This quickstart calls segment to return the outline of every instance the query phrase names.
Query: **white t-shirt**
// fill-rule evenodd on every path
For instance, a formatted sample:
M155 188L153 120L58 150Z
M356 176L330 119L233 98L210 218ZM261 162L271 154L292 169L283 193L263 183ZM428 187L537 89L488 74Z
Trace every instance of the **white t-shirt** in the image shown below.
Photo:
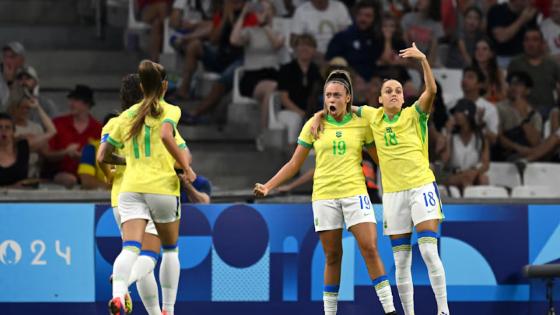
M470 169L475 168L480 161L480 152L482 149L482 143L483 142L479 141L477 149L477 143L475 134L473 133L471 137L469 142L465 145L458 134L453 135L451 139L452 153L451 151L450 167L458 171L462 171Z
M498 112L496 106L482 97L479 97L475 103L477 107L477 110L483 110L484 114L482 117L482 121L486 126L488 130L496 135L498 134L499 122L499 117ZM450 101L446 102L446 107L448 112L454 107L458 100L464 97L462 95L460 98L454 99Z
M306 33L311 34L317 40L317 50L321 53L326 53L328 43L335 34L343 30L353 23L348 10L344 4L336 0L329 0L328 8L324 11L320 11L315 8L311 2L306 2L300 5L295 11L292 24L292 33L300 35Z
M195 23L203 20L203 16L202 12L198 11L196 8L196 0L175 0L173 4L173 9L178 9L183 11L183 21L189 21ZM211 9L211 0L200 0L202 9L207 16L211 16L210 7Z
M551 18L546 18L541 24L541 30L543 34L545 40L550 50L550 54L553 55L560 54L560 25L553 22Z

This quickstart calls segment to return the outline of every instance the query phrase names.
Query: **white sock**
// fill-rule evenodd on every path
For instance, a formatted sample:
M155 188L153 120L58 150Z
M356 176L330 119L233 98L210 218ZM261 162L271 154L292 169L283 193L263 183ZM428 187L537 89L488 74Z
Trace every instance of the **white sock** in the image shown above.
M436 300L438 307L438 314L444 313L444 314L449 315L449 310L447 300L446 282L444 269L438 252L437 241L437 233L426 231L418 233L418 242L420 251L428 270L431 284Z
M168 315L174 315L174 305L176 300L178 285L180 274L180 264L178 256L178 250L177 246L164 246L164 247L160 269L160 283L162 287L163 310L167 311Z
M339 285L325 285L324 288L323 296L324 308L324 314L327 315L336 315L337 311L337 305L338 297Z
M128 281L133 266L139 254L141 246L140 242L131 241L123 242L123 248L118 256L115 260L113 268L112 294L113 298L118 297L124 302L124 296L128 291Z
M410 238L398 238L400 239L391 240L395 265L395 277L399 295L404 312L405 315L414 315L414 303L413 296L414 292L413 287L411 270L412 262L412 255Z
M132 268L128 284L129 286L135 282L138 281L148 274L153 271L157 263L159 255L154 252L150 251L141 251L139 256Z
M143 303L149 315L161 315L161 311L159 303L159 297L158 286L153 272L150 272L136 282L137 289Z
M395 310L392 293L390 284L386 275L384 275L372 280L372 282L378 297L382 305L384 312L387 313L394 312Z

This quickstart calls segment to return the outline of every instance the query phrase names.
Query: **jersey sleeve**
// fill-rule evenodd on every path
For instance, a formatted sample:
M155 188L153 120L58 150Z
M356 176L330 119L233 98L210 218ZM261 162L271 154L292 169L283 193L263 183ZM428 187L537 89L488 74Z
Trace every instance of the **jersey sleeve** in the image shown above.
M115 124L112 127L107 137L106 141L115 147L120 149L124 147L124 141L125 131L123 125L124 120L120 119L123 115L128 115L128 113L127 112L123 112L119 118L121 123Z
M312 119L311 119L306 122L306 123L302 129L298 138L297 143L302 146L310 150L313 146L314 140L312 133L311 135L311 129Z
M364 118L366 121L370 122L373 120L375 113L376 109L370 106L364 105L365 106L360 106L357 113L357 116Z
M180 149L184 149L187 148L186 142L179 132L176 132L175 135L175 139L176 143Z
M372 130L369 125L366 125L365 142L364 146L365 145L367 147L371 147L375 146L375 144Z
M77 172L78 175L84 174L88 175L95 176L96 172L96 166L95 157L96 153L95 150L95 146L91 144L86 144L82 150L82 153L79 166Z
M106 143L109 136L109 135L115 124L116 118L117 117L110 119L102 128L101 132L100 143Z
M403 110L403 112L406 111L411 113L412 114L406 116L411 116L413 121L414 125L418 125L420 128L421 135L422 139L422 142L425 142L427 138L428 130L428 121L429 115L428 113L424 113L420 107L418 99L412 106Z
M165 112L165 116L163 117L162 124L167 123L173 124L172 125L175 130L176 130L177 125L181 116L181 111L179 107L175 106L171 106L168 108L170 109Z

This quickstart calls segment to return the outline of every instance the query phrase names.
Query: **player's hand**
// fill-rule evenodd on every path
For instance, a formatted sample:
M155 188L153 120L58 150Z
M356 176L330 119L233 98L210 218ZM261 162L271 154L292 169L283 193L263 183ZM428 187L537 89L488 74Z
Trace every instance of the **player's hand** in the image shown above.
M196 179L197 177L197 175L192 168L189 167L185 174L184 175L184 179L188 181L189 183L193 183Z
M411 47L401 50L400 51L399 56L402 58L409 58L418 60L422 60L426 59L426 55L420 51L417 47L413 41L412 46L412 47Z
M313 119L310 130L311 130L311 134L313 135L314 139L318 139L320 134L324 131L324 126L322 117L323 113L321 111L320 113L316 113L313 117Z
M268 195L269 191L269 190L265 185L258 183L256 183L253 191L255 196L260 197L264 197Z

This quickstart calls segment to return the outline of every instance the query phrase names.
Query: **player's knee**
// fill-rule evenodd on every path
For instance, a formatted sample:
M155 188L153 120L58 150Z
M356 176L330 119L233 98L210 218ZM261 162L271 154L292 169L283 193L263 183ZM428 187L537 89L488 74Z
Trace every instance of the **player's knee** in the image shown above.
M378 249L376 244L372 243L367 243L369 244L362 244L361 247L361 251L364 258L369 259L374 259L378 257Z
M325 250L325 261L327 265L337 265L341 263L342 259L343 252L342 249L331 249L329 250Z

